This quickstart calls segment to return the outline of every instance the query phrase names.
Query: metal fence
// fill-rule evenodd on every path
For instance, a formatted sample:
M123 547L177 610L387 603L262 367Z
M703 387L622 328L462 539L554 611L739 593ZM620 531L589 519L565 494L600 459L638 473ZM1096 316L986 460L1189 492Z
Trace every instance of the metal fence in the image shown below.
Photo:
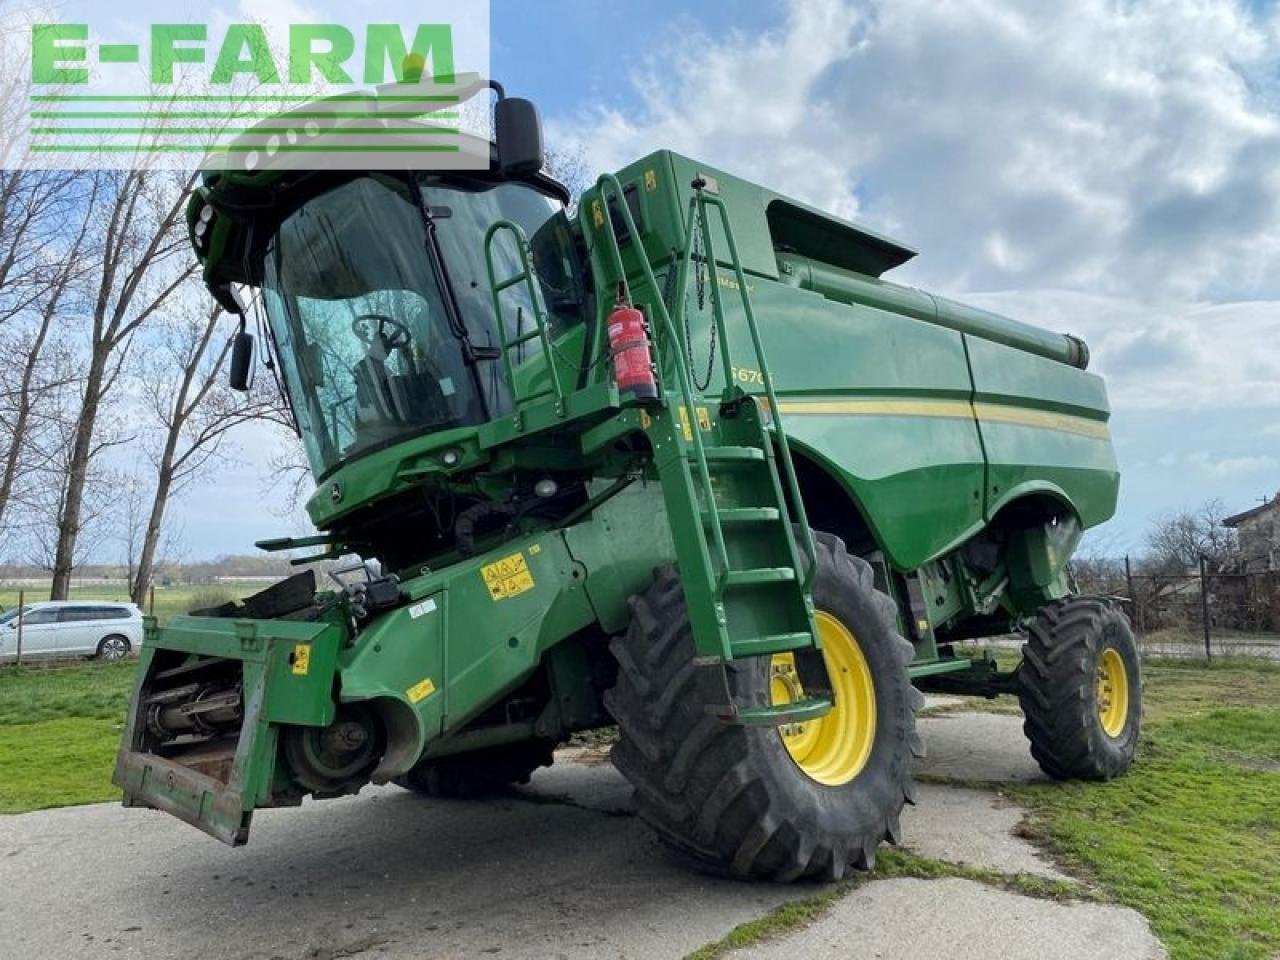
M1127 557L1123 568L1108 572L1091 571L1087 576L1076 572L1080 591L1123 597L1143 654L1154 656L1185 657L1258 657L1280 661L1280 571L1249 573L1213 572L1203 560L1196 571L1183 574L1155 574L1135 572Z

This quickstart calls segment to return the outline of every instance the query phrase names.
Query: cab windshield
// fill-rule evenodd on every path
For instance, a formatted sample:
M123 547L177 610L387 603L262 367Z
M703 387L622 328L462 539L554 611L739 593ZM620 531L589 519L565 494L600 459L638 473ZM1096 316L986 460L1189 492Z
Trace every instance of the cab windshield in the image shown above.
M477 424L510 411L509 392L497 354L498 339L484 256L484 234L492 223L503 218L520 224L529 236L554 334L582 318L582 298L577 286L568 222L558 203L528 185L422 177L417 179L377 174L358 177L310 200L284 220L267 247L264 266L264 301L286 385L314 474L321 477L349 459L418 434ZM503 314L510 336L532 320L531 305L521 286L504 292ZM518 271L510 245L499 246L494 265L500 279Z

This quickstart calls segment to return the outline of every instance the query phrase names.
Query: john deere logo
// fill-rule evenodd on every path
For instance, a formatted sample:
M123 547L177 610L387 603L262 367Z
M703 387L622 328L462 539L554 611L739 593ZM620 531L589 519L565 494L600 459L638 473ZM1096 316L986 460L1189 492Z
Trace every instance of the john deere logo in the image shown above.
M331 485L330 492L331 501L335 504L340 503L343 497L343 489L341 484L336 482Z

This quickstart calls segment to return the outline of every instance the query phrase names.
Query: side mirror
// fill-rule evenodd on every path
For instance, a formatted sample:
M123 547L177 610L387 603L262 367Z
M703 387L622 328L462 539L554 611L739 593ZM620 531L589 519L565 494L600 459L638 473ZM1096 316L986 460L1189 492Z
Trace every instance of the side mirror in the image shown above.
M252 380L252 367L254 352L254 335L242 330L234 335L232 343L229 371L229 382L231 389L241 392L247 392L250 388Z
M503 96L499 98L495 106L495 131L499 170L504 177L517 178L533 175L541 170L545 161L541 123L536 105L530 100Z

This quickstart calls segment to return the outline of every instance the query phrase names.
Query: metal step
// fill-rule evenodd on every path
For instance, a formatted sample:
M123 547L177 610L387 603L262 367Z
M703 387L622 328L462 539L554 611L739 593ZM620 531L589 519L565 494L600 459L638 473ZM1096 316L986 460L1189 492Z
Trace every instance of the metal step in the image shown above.
M738 446L715 446L704 448L705 459L709 462L762 462L766 459L764 450L756 447ZM691 450L687 455L690 460L696 459L696 451Z
M746 524L751 523L774 522L781 519L781 513L779 509L771 507L749 507L745 508L724 508L717 511L721 524ZM702 514L704 525L709 525L712 521L711 513L705 510Z
M732 639L729 644L734 659L775 654L809 648L814 642L812 635L807 632L798 632L740 639Z
M816 719L825 715L832 709L832 701L825 698L811 698L780 705L744 708L728 708L708 705L707 712L727 722L748 726L769 726L774 727Z
M724 575L724 587L729 588L736 588L766 584L792 582L797 579L795 570L788 567L764 567L740 570L732 570Z

